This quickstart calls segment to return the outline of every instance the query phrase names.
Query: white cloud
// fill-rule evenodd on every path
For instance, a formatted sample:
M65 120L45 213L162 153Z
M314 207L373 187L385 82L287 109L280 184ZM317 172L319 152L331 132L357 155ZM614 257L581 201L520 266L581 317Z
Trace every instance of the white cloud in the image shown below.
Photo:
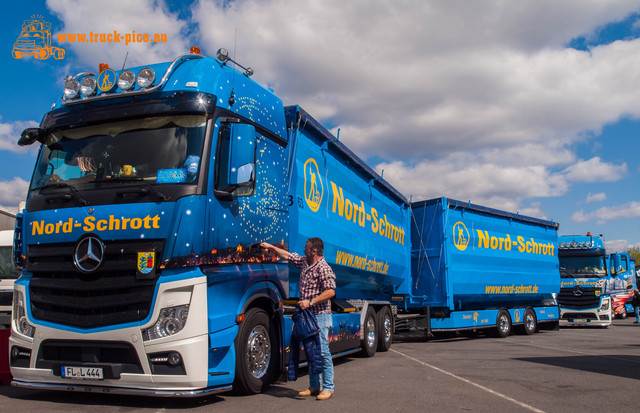
M25 201L29 183L21 178L15 177L9 181L0 181L0 205L3 205L5 210L11 211L15 211L19 203Z
M134 32L140 34L166 34L167 43L148 43L130 42L127 46L124 41L110 43L88 42L62 43L57 45L67 50L73 50L81 64L97 70L98 64L105 62L114 68L120 69L125 61L125 56L129 53L126 61L128 67L138 65L169 61L189 51L189 44L184 33L187 29L187 22L178 19L176 14L171 14L163 0L108 1L58 0L47 0L47 7L65 24L59 33L82 34L110 34L116 31L123 36ZM52 35L57 40L57 32Z
M365 160L375 156L387 179L402 192L419 199L445 195L515 210L521 207L527 198L565 195L571 182L598 182L618 180L627 173L627 164L616 165L598 157L578 161L572 145L598 135L603 126L622 117L640 117L637 101L640 72L627 70L640 64L640 40L621 41L596 47L587 52L565 47L572 38L593 33L599 27L640 10L636 2L622 1L604 4L597 1L461 2L308 1L300 3L283 0L219 2L202 0L193 7L193 14L201 29L202 48L213 51L222 46L232 50L237 38L237 61L255 69L255 79L273 88L286 104L299 104L321 122L339 127L341 140Z
M384 178L406 195L412 195L414 200L433 198L444 195L455 198L511 211L517 211L521 202L524 198L558 196L564 194L567 189L567 183L562 174L555 174L547 167L525 162L519 165L514 162L503 167L495 163L485 162L485 154L454 153L440 160L428 160L412 164L400 161L379 163L375 168L379 174L384 170Z
M345 142L364 157L382 153L389 158L420 158L463 148L512 148L525 144L572 143L585 128L598 131L604 123L616 120L623 114L640 116L640 107L635 104L640 74L626 69L638 65L640 41L620 42L586 52L565 48L566 43L577 35L590 32L599 25L622 18L639 6L631 2L600 4L596 2L455 2L312 1L293 3L284 0L248 1L230 2L201 1L195 8L196 21L208 30L201 32L203 42L210 50L233 45L236 28L238 35L238 61L256 68L256 79L273 86L287 104L299 103L311 113L339 124Z
M607 207L603 207L591 212L586 213L582 210L578 211L572 215L572 220L576 222L586 222L596 220L598 220L597 224L602 224L614 220L624 218L636 218L640 217L640 202L634 201L622 205Z
M639 246L639 244L634 245L629 243L627 240L613 240L609 241L605 241L605 246L607 253L622 252L627 251L633 247Z
M38 145L32 145L28 147L20 147L17 143L23 130L30 127L37 127L38 123L34 121L16 121L5 123L0 122L0 151L5 150L18 153L25 153L30 151L34 152L38 149Z
M541 208L541 202L533 202L530 206L521 208L517 211L519 214L548 220L550 219Z
M627 167L626 163L619 165L615 165L601 161L600 157L597 156L586 161L581 160L565 169L564 172L568 180L578 182L605 182L616 181L622 178L627 172Z
M597 193L593 194L589 192L586 199L586 203L596 202L600 202L606 200L607 196L606 197L606 193Z

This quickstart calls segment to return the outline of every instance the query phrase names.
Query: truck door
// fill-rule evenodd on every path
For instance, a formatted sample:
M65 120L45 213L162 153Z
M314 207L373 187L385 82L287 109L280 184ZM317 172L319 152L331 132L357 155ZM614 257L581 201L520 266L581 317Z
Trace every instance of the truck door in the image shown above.
M220 121L218 131L218 144L215 152L213 188L214 197L220 208L212 208L210 214L213 248L226 248L242 246L262 241L274 243L287 243L288 214L286 200L287 184L287 161L284 147L258 132L252 125L235 121Z

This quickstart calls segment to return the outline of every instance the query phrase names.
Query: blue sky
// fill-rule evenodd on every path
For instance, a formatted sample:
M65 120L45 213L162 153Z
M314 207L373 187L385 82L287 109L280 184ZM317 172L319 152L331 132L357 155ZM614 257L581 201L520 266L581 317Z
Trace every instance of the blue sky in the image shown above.
M128 53L127 66L171 60L197 44L209 56L222 46L235 51L237 61L256 70L254 79L274 89L286 104L299 104L335 132L340 127L340 139L412 200L446 196L560 222L560 234L591 233L603 234L610 248L621 249L640 244L640 198L636 195L640 170L638 133L640 122L640 7L636 1L519 1L408 1L404 2L316 0L291 3L285 0L188 2L152 0L122 1L41 0L6 3L2 17L5 52L1 68L5 91L0 104L0 207L13 212L24 197L35 159L34 148L20 148L15 144L23 128L36 125L60 93L65 74L96 70L101 61L119 69ZM38 14L53 27L54 45L65 48L66 58L39 61L29 57L14 59L10 53L24 20ZM167 44L57 44L56 33L114 32L167 33Z

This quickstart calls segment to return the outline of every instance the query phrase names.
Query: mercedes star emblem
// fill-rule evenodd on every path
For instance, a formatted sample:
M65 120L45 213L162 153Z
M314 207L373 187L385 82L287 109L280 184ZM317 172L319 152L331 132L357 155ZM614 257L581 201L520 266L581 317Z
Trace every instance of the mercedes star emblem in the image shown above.
M76 247L73 259L76 267L81 271L87 273L95 271L99 267L102 262L104 253L104 247L101 241L96 237L92 236L88 236L79 241Z
M583 295L583 291L584 292L582 287L578 285L577 285L573 288L573 292L574 296L578 297Z

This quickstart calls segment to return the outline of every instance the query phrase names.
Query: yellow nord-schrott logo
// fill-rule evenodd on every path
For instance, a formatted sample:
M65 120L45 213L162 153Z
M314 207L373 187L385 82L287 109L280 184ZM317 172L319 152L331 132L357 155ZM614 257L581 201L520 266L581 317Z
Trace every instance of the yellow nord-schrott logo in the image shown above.
M313 212L317 212L321 204L323 196L324 190L323 184L316 161L312 158L309 158L304 165L304 191L306 203Z
M13 46L12 55L15 59L21 59L27 56L32 56L36 59L41 60L45 60L52 56L56 59L63 59L65 55L65 50L51 45L52 36L51 33L51 24L43 20L42 16L35 15L28 19L24 20L19 37L16 40Z
M514 313L514 320L515 322L519 322L521 321L521 317L520 310L516 309Z
M97 85L100 90L104 92L110 91L114 88L116 81L116 76L115 72L111 69L107 69L102 71L99 75L97 79Z
M470 236L468 231L466 227L463 222L460 221L453 225L453 240L454 244L459 250L464 251L467 247L470 241Z

